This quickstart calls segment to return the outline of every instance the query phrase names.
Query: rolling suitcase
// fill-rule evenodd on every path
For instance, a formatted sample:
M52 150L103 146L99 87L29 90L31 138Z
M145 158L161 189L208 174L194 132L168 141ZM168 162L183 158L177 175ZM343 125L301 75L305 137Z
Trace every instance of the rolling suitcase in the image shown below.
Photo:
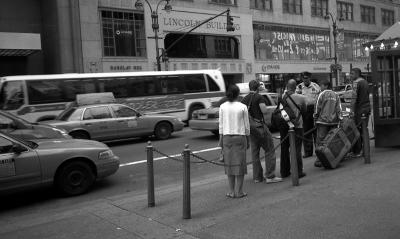
M359 130L357 129L356 125L352 119L345 117L342 122L342 126L343 130L348 138L352 146L356 143L360 136Z
M330 131L322 142L322 144L316 148L316 154L321 163L325 168L329 169L333 169L337 167L337 166L349 151L351 149L352 145L342 128L335 128Z

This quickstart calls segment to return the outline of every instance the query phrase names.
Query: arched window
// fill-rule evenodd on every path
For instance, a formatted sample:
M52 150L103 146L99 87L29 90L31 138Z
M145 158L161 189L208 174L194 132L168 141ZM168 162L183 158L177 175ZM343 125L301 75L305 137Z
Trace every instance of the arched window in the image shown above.
M182 39L168 51L168 57L183 58L213 58L234 59L239 59L238 48L238 42L236 38L228 36L199 35L196 34L189 34ZM167 49L176 40L184 34L170 33L165 36L165 48Z

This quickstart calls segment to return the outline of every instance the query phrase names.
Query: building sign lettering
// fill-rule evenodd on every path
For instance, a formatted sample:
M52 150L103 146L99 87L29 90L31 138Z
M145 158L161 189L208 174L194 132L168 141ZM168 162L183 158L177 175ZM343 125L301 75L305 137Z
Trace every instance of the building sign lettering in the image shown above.
M142 70L142 66L138 65L111 65L110 68L111 71L140 71Z
M190 19L179 18L173 17L165 17L164 16L163 21L164 26L169 27L195 27L201 24L204 20ZM201 29L225 30L226 28L226 22L224 21L210 21L199 27ZM234 24L235 30L240 30L240 25L238 24Z
M263 72L267 72L269 70L278 70L280 69L280 65L276 64L277 65L271 64L267 64L269 65L262 65L262 70Z

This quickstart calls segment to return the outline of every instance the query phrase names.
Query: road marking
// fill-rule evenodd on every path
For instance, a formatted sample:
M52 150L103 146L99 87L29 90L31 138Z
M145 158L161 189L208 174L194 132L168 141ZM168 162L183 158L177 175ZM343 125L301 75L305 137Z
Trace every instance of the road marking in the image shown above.
M148 161L146 160L142 160L140 161L130 162L128 163L120 164L120 167L129 166L138 164L145 163ZM211 148L195 151L191 152L195 154L199 153L213 151L222 149L219 147L213 147L215 148ZM159 161L157 160L167 159L167 157L165 156L162 157L154 158L153 161ZM180 154L177 154L173 155L168 155L171 157L178 157L182 155Z

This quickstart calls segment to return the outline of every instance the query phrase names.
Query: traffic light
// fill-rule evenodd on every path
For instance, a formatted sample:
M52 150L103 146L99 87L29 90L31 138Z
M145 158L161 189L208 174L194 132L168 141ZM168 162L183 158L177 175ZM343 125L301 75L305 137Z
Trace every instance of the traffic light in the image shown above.
M227 14L227 24L226 29L228 32L231 31L235 31L235 28L233 24L234 24L233 21L233 17L230 16L230 12L228 9Z

